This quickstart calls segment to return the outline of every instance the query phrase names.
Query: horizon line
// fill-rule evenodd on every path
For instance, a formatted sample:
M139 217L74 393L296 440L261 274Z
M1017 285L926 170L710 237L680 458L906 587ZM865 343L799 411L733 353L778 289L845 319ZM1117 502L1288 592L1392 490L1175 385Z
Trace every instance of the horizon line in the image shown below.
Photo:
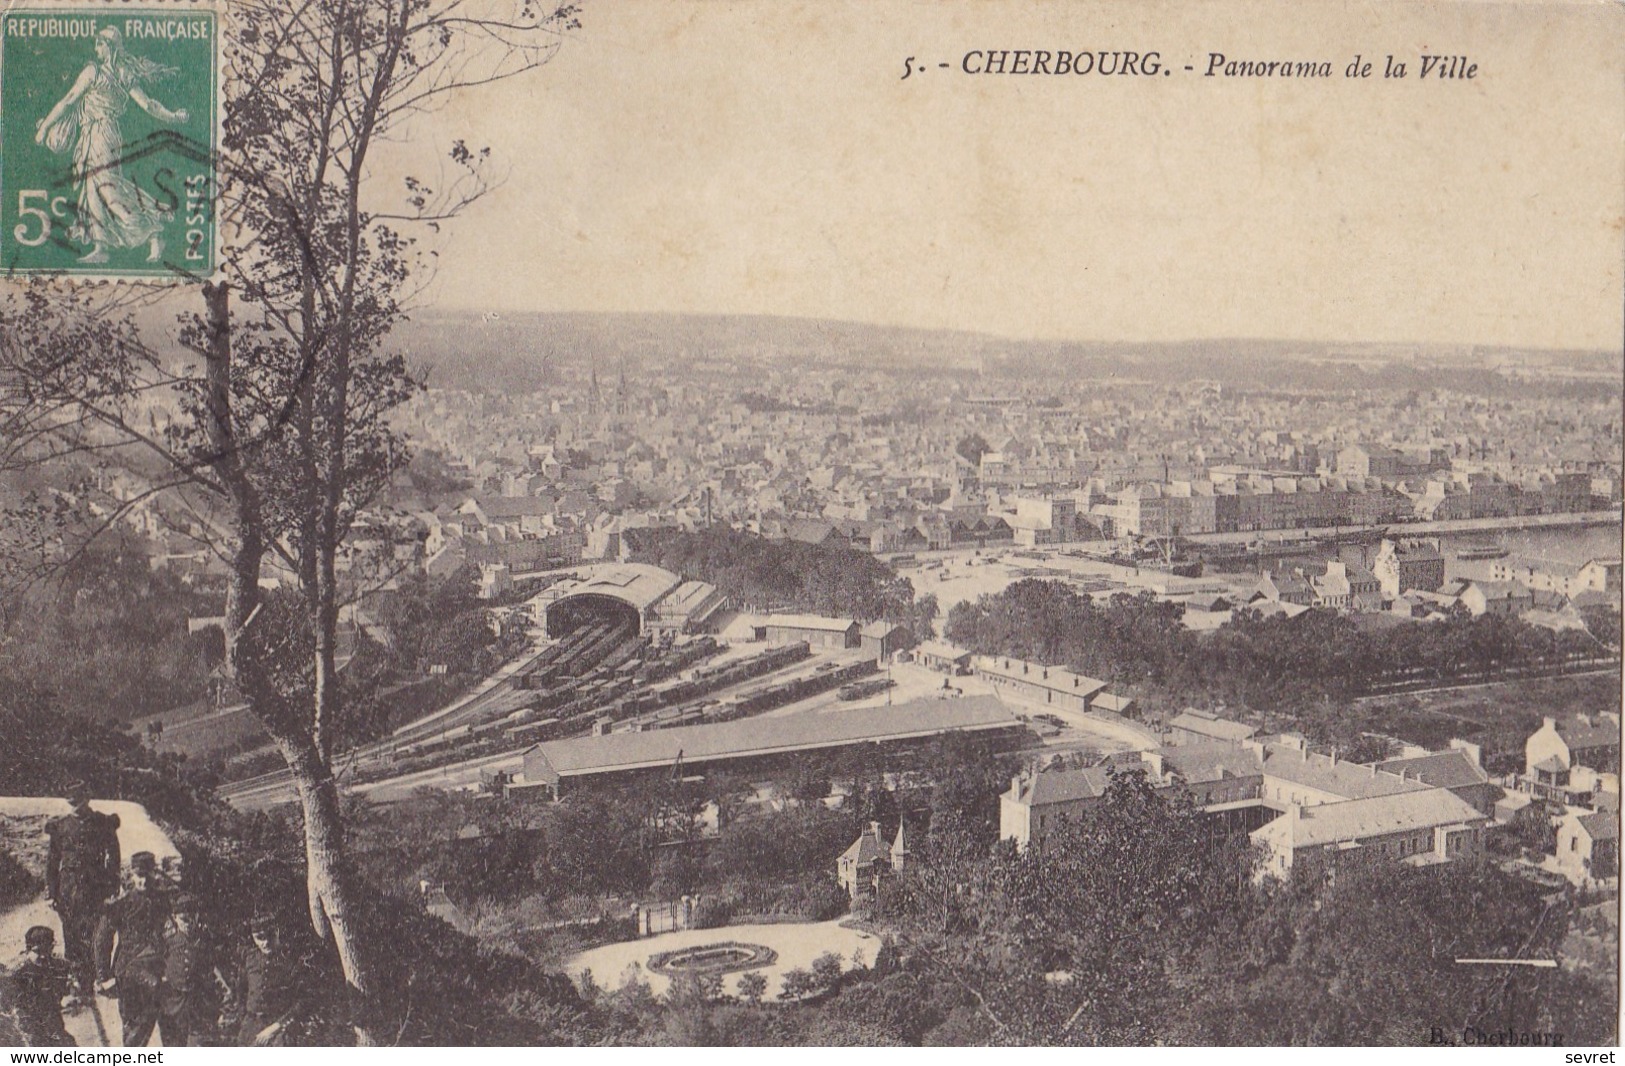
M686 311L664 309L622 310L552 309L438 305L407 312L409 322L433 315L494 315L499 322L503 316L662 317L685 319L748 319L835 325L923 333L945 333L1015 344L1167 346L1214 343L1256 343L1433 349L1448 348L1602 354L1625 359L1625 336L1618 347L1543 345L1502 341L1386 340L1268 335L1211 335L1156 339L1142 339L1031 335L1023 336L948 325L916 325L804 314L772 312Z

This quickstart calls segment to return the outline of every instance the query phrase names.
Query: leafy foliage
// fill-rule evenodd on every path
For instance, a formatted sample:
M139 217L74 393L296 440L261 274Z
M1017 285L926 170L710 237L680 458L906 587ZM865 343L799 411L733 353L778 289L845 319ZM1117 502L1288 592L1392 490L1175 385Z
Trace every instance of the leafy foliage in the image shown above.
M1588 634L1558 636L1514 618L1491 614L1475 617L1463 611L1443 621L1406 623L1374 631L1361 628L1349 617L1330 610L1310 610L1292 618L1243 609L1212 634L1197 635L1180 624L1181 608L1149 595L1116 594L1103 603L1056 582L1030 579L1014 583L1001 593L958 605L949 614L945 631L950 639L977 652L1061 664L1110 681L1151 687L1182 703L1223 700L1267 711L1299 712L1399 685L1497 677L1531 667L1544 668L1606 653Z
M109 541L83 552L52 581L23 588L5 611L0 649L0 669L51 690L58 705L72 713L119 723L197 700L206 695L210 672L222 658L218 630L188 635L188 617L218 615L223 597L192 588L171 572L150 569L141 550Z
M955 452L973 466L978 466L983 456L991 450L989 443L978 433L971 433L961 438L956 444Z
M747 1008L765 1017L742 1021L726 1001L674 995L661 1004L646 999L638 1019L611 1012L607 1024L621 1039L654 1044L682 1038L724 1044L761 1040L807 1045L1109 1043L1204 1045L1426 1045L1437 1027L1456 1040L1464 1028L1561 1033L1565 1044L1606 1044L1615 1040L1614 993L1609 985L1568 969L1474 967L1457 959L1552 957L1569 928L1571 904L1486 864L1463 862L1428 870L1391 864L1343 866L1330 880L1254 883L1250 849L1211 831L1199 812L1157 796L1138 773L1114 777L1103 801L1055 836L1043 854L988 848L959 833L936 834L911 870L885 884L874 918L886 936L873 968L840 974L828 958L785 975L783 1002Z
M20 861L0 844L0 908L10 908L32 900L43 890L43 883Z
M84 783L95 795L127 798L144 804L155 817L166 819L201 819L215 801L201 799L199 790L212 782L185 777L179 758L155 754L129 733L117 731L82 715L65 712L51 693L0 669L0 736L0 778L8 795L63 795L71 783Z
M1195 957L1206 943L1245 922L1253 857L1244 842L1215 837L1197 810L1159 798L1140 772L1114 776L1101 803L1065 825L1044 849L1018 854L1004 846L989 854L963 839L933 836L919 872L899 880L881 907L903 949L934 967L951 965L977 1008L968 1024L984 1038L1003 1043L1145 1043L1154 1039L1177 997L1169 965Z
M869 554L842 547L827 547L790 540L777 541L720 526L697 531L665 530L648 531L638 543L633 558L718 586L738 606L746 609L804 612L869 621L882 620L914 625L913 585Z
M1431 872L1392 865L1340 871L1335 881L1310 892L1301 886L1271 893L1248 926L1251 936L1238 944L1231 981L1211 984L1182 1023L1181 1040L1202 1043L1415 1045L1427 1042L1435 1025L1456 1039L1464 1026L1563 1032L1565 1041L1607 1040L1611 1025L1592 1022L1579 1031L1556 1021L1578 1002L1600 1000L1600 991L1562 971L1470 966L1455 961L1462 958L1551 957L1566 925L1565 904L1542 901L1534 887L1487 865L1459 863Z

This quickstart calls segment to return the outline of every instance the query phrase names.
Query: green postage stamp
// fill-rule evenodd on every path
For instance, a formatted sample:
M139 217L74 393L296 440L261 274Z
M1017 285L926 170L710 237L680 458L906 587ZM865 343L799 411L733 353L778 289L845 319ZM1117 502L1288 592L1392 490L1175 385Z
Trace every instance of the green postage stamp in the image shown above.
M27 2L0 3L0 273L164 280L196 279L213 273L217 251L215 204L219 117L219 17L215 7L185 3Z

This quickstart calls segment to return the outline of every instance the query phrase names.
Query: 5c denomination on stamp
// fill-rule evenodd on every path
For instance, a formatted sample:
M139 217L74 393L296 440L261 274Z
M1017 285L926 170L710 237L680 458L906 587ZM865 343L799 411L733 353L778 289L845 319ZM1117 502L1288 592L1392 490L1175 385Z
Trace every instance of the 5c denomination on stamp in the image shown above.
M207 278L215 268L217 243L215 202L219 117L219 14L213 7L190 3L17 2L0 12L0 272L131 279Z

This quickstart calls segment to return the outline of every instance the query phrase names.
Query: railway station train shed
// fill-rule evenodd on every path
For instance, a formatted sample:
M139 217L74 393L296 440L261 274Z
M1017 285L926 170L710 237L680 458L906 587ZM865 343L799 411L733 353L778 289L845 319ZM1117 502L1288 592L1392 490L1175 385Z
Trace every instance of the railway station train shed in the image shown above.
M545 791L556 797L575 788L598 783L613 783L644 773L670 774L680 758L684 772L703 772L709 768L737 769L783 760L808 751L830 751L871 744L900 748L946 734L1017 735L1024 726L994 695L953 699L928 698L892 706L741 719L726 723L604 735L538 743L524 753L524 781L511 792Z
M584 625L606 622L621 623L637 633L659 629L681 632L692 632L725 604L724 598L715 587L703 582L685 582L680 576L650 564L615 563L583 567L543 592L539 598L549 636L557 639Z

